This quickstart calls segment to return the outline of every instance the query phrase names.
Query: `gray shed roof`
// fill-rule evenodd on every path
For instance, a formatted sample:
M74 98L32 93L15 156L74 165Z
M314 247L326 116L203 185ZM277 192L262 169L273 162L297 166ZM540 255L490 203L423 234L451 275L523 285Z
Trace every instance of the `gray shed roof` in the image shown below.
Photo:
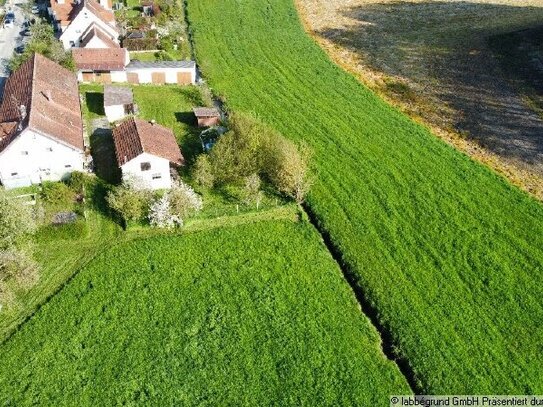
M136 69L141 69L172 68L186 68L184 69L190 68L194 68L196 65L194 61L162 61L150 62L146 61L132 60L126 67L127 70Z
M133 103L133 93L131 88L127 87L108 85L104 85L104 106L111 106L131 104Z
M193 110L196 117L221 117L221 115L218 109L216 108L198 107L193 108Z

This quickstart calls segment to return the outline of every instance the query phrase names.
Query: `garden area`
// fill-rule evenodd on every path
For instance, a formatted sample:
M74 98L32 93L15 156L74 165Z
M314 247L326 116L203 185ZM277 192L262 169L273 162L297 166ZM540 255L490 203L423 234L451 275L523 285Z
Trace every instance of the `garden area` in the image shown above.
M119 9L115 11L116 19L122 30L123 34L122 42L124 47L131 51L130 58L144 61L169 60L192 60L191 46L188 39L187 30L184 18L184 4L182 0L125 0Z

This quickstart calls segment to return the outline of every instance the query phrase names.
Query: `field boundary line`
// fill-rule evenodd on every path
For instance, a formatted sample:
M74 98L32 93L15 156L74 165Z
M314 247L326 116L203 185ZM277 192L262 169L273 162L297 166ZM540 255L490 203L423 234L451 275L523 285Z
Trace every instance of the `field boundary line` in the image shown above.
M309 222L314 228L321 238L323 243L333 259L336 263L341 271L344 279L351 289L360 307L361 313L368 319L379 335L381 348L385 357L396 365L408 384L414 394L424 394L422 386L407 358L395 352L395 343L393 339L391 331L381 323L379 319L377 309L370 303L364 290L350 266L343 258L341 251L333 242L329 233L321 224L318 217L307 203L303 203L302 208L307 216Z

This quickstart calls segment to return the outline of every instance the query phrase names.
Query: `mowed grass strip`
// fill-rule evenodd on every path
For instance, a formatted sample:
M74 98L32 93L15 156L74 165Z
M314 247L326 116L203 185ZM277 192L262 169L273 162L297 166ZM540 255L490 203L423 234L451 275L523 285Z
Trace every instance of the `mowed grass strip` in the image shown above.
M290 138L309 142L315 151L318 179L309 197L308 203L343 255L344 261L356 275L370 302L377 310L380 321L392 334L399 354L407 358L417 377L420 391L432 393L461 394L483 393L518 394L543 392L543 276L543 210L540 204L482 166L438 140L426 130L383 102L349 75L331 63L325 54L303 31L292 0L242 1L222 0L219 8L214 0L188 0L189 15L201 69L215 91L221 94L233 110L253 112Z
M407 393L409 388L395 365L382 355L377 332L360 312L353 294L313 228L305 222L271 221L178 236L152 238L123 244L103 253L83 270L66 288L46 305L18 332L0 348L0 405L207 405L211 406L322 405L388 405L389 393Z

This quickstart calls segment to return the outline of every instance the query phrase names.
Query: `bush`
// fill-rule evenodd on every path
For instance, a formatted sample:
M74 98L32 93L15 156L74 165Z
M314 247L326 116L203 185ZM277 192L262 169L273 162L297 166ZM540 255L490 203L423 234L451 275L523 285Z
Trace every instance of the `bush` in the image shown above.
M123 182L123 184L109 192L106 198L108 204L125 222L140 221L146 217L148 210L151 197L151 191L144 189L139 189L135 187L129 182Z
M77 171L73 171L75 172L72 172L68 181L69 186L74 192L79 193L83 193L87 180L87 176L88 177L85 173Z
M56 205L63 204L72 203L74 199L74 192L65 184L61 182L51 182L47 181L42 183L42 188L41 195L45 202Z
M31 207L23 204L20 201L8 198L3 191L0 190L0 250L4 250L14 246L20 237L34 232L36 228L36 224Z
M26 254L24 252L13 249L0 251L0 282L5 283L13 279L22 288L27 288L35 283L39 277L38 268L35 262Z

